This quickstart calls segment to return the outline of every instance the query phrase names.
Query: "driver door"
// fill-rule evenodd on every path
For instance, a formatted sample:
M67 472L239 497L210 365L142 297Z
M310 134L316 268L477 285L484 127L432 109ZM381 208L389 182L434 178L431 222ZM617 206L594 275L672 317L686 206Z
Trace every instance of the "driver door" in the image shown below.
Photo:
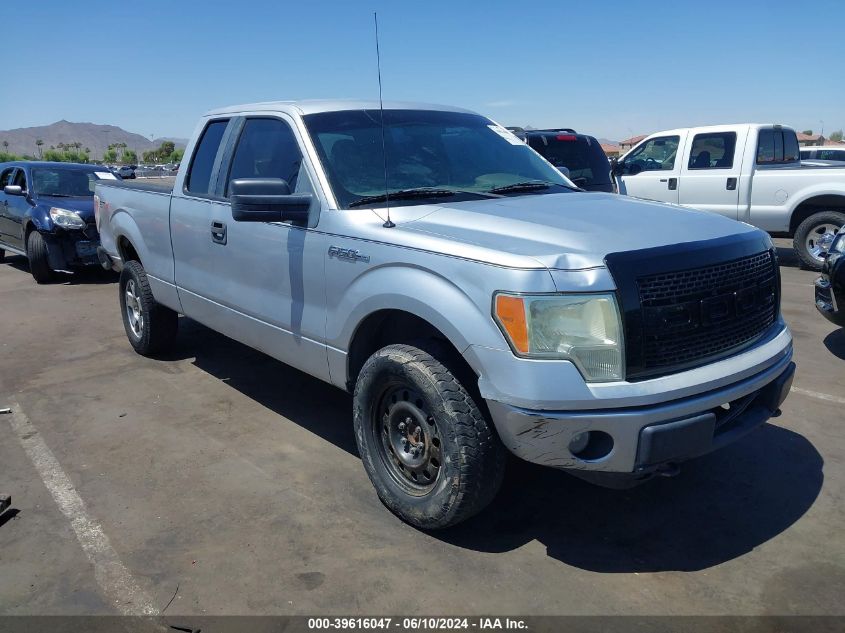
M686 133L649 138L631 151L620 164L622 172L618 177L619 193L640 198L678 204L679 200L681 158Z

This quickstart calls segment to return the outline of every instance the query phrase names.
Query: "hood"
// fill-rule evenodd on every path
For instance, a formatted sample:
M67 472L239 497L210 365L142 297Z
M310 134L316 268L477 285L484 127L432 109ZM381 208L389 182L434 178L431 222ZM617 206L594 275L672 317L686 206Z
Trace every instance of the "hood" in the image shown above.
M45 195L38 195L36 202L49 210L50 207L57 207L77 212L85 221L90 223L94 221L94 210L93 197L84 196L74 197L60 197Z
M714 214L669 204L644 201L614 194L598 193L566 193L522 196L490 200L469 201L438 205L430 213L404 224L403 229L437 236L482 248L531 258L552 269L578 269L604 266L604 257L610 253L635 250L674 244L712 239L756 231L754 227Z

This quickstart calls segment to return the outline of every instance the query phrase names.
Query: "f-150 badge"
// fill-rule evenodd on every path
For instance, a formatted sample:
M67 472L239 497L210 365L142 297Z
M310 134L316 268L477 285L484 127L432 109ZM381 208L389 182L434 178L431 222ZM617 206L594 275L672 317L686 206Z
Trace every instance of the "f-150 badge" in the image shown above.
M335 246L329 246L328 253L329 257L334 257L338 259L355 262L358 261L369 262L371 258L367 255L362 255L359 250L342 248Z

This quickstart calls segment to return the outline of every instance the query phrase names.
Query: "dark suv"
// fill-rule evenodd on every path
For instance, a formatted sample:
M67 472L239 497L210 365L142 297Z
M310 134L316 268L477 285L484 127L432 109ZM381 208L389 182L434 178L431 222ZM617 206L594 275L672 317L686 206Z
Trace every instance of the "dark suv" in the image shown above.
M597 139L588 135L580 134L568 128L549 130L523 130L515 132L533 148L556 167L568 169L568 176L576 185L588 191L614 192L610 176L610 165L607 157Z

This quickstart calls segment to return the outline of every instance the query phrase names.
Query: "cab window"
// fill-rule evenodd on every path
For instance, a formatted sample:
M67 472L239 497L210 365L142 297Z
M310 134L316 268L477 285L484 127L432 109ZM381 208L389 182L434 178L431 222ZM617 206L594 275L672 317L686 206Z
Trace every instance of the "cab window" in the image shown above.
M799 148L796 135L793 130L773 129L761 129L758 134L757 164L779 164L795 162L799 160Z
M296 139L289 125L280 119L272 118L253 118L246 121L237 143L230 169L224 195L228 196L231 180L243 178L278 178L287 182L292 193L297 191L303 157Z
M209 123L205 129L194 153L190 167L186 177L185 190L193 194L209 195L213 169L217 154L229 120L217 120Z
M8 168L1 173L0 174L0 190L6 186L12 184L12 176L16 168L12 167Z
M633 150L625 159L624 163L626 173L633 175L645 171L664 171L673 169L680 141L680 136L665 136L650 139Z
M734 158L737 137L735 132L700 133L694 136L691 147L688 169L692 170L709 169L724 169L732 167Z

